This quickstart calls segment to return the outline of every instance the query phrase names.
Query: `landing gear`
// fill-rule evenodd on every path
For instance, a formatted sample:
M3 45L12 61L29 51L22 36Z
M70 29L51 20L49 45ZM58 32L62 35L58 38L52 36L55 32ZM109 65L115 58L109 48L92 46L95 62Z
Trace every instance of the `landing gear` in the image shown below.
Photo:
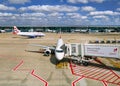
M86 57L82 57L81 62L81 64L85 65L83 66L88 66L90 61L92 61L94 59L90 56L84 56Z
M89 65L89 62L93 60L91 56L80 57L82 56L77 57L73 56L75 57L71 57L73 63L82 65L87 66Z
M89 63L85 61L82 61L82 63L84 66L88 66Z

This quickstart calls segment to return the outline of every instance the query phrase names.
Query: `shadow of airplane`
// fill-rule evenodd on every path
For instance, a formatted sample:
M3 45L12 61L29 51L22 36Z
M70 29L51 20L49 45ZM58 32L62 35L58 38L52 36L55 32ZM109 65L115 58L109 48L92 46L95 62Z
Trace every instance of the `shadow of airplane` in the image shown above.
M50 62L55 65L60 63L61 62L68 62L69 64L70 60L69 58L64 58L60 61L59 61L56 59L54 54L52 54L51 53Z
M11 38L15 38L26 39L33 39L37 37L32 37L34 38L30 37L24 37L26 36L22 37L24 36L18 37L20 36L15 36Z
M38 53L42 53L44 52L38 51L37 51L25 50L27 52Z
M110 66L105 64L101 62L95 61L98 63L90 62L89 62L88 66L92 66L101 68L106 69L115 70L116 71L120 71L120 68ZM74 63L74 64L78 65L82 65L79 63ZM87 66L86 65L86 67L87 67Z
M106 69L112 69L110 70L120 71L120 68L110 66L98 61L95 61L99 63L97 63L89 62L89 65L87 66L92 66L101 68ZM61 62L66 62L70 63L71 61L71 59L69 58L64 58L60 61L59 61L56 59L54 54L51 54L50 57L50 62L55 65L56 65ZM28 52L39 53L44 53L39 51L34 51L24 50ZM77 63L73 63L77 65L81 65L83 64Z

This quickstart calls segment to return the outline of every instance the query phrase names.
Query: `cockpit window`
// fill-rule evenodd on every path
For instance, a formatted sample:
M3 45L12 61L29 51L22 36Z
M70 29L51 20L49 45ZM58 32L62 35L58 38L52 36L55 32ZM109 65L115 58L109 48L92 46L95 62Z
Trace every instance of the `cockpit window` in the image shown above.
M56 52L63 52L63 50L56 50Z

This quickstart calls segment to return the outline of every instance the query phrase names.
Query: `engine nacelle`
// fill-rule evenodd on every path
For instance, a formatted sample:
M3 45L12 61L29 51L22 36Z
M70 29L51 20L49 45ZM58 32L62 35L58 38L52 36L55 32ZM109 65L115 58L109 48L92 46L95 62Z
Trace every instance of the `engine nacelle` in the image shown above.
M48 49L44 51L44 56L49 56L51 54L51 50Z

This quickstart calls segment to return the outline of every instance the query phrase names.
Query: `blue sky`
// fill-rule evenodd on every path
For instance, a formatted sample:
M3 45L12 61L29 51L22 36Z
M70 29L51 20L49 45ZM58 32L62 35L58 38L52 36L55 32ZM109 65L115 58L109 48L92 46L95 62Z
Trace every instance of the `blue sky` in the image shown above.
M21 26L79 26L84 25L88 26L93 25L120 25L120 0L0 0L0 25L3 26L14 26L12 25Z

